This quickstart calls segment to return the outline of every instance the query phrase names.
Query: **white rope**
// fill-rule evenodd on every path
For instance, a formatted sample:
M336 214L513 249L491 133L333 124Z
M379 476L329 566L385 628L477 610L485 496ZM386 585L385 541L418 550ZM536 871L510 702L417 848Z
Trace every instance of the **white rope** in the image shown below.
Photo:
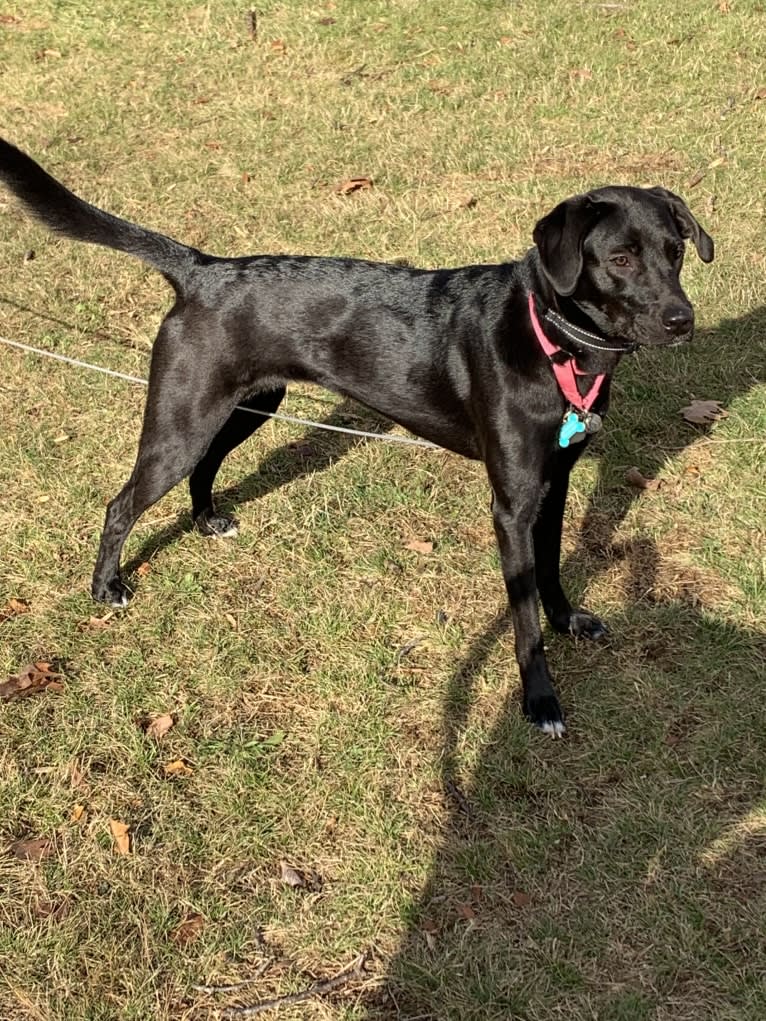
M280 413L272 413L238 405L235 409L292 423L360 437L435 449L442 449L438 445L423 439L395 434L377 433L352 429L304 419ZM0 336L0 342L16 349L57 360L79 368L87 369L129 382L147 386L148 380L80 360L58 353L38 348Z

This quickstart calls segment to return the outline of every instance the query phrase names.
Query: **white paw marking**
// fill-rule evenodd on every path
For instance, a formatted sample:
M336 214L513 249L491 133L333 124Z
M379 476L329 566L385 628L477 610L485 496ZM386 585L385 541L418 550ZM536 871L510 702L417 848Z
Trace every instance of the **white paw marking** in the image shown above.
M556 739L562 737L566 731L566 728L563 721L546 721L539 725L542 732L550 735Z
M213 531L211 537L214 538L228 538L237 536L239 531L238 526L232 523L228 528L222 531L218 530Z

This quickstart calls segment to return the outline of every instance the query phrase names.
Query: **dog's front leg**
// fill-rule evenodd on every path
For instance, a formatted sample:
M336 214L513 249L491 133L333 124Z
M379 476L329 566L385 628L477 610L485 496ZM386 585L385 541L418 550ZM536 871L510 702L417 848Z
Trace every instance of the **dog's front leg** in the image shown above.
M607 633L606 627L600 619L586 610L573 607L562 588L560 577L561 542L565 505L571 468L578 455L570 456L568 451L560 454L536 520L533 533L534 541L536 580L544 611L552 627L559 633L597 640Z
M493 518L514 628L516 652L523 688L523 709L528 719L542 730L555 736L561 736L565 730L562 714L545 657L539 614L532 526L537 509L539 492L529 493L529 486L522 486L515 490L507 485L500 486L493 483Z

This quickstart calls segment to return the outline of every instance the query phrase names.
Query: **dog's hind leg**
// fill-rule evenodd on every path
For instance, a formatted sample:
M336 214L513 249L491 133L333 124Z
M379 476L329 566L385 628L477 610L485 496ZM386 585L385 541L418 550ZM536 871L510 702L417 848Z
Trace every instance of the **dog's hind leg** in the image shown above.
M119 562L124 542L141 514L189 474L201 460L247 390L226 380L223 370L211 378L201 341L186 330L180 317L174 321L165 320L154 347L145 414L136 462L129 480L108 506L92 583L92 596L99 601L120 606L128 602L128 590L120 579Z
M190 476L189 485L192 503L192 514L196 526L204 535L223 536L236 534L236 522L231 518L215 513L212 490L216 475L225 457L268 420L267 414L275 412L285 395L285 387L278 388L258 393L242 401L217 434Z

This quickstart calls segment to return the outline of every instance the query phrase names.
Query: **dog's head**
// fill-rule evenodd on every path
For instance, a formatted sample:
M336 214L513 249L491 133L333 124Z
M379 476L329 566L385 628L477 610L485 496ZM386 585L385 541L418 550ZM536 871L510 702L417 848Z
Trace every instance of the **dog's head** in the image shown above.
M603 187L565 201L537 223L533 235L544 273L558 295L569 298L593 321L604 335L623 338L634 344L666 345L692 339L694 324L694 311L679 282L686 240L691 238L701 259L708 264L714 257L714 244L680 197L663 188Z

